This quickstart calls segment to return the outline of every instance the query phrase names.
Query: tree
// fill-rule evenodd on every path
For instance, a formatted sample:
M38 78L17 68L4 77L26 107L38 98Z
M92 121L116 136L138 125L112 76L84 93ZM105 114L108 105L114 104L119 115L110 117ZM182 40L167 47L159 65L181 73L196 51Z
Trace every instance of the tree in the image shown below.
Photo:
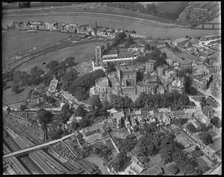
M75 81L76 78L77 80L78 72L75 70L77 69L74 69L70 70L71 71L65 73L65 74L62 78L62 87L64 90L68 90L69 86Z
M203 132L199 134L199 137L205 145L212 144L214 142L211 135L207 132Z
M151 48L151 46L147 43L144 47L145 50L150 50Z
M68 66L75 66L77 64L74 60L76 59L73 57L67 57L64 61L67 67Z
M174 163L173 163L168 167L168 171L172 172L171 173L176 175L179 171L179 170L176 164Z
M123 108L132 108L134 103L133 102L129 96L128 98L127 94L123 99L124 99L124 103Z
M108 73L112 72L117 70L116 69L113 63L108 63L106 70L106 73L110 74Z
M62 112L58 115L59 119L62 123L66 123L72 115L74 112L72 109L71 110L68 104L69 103L67 103L63 105L61 111Z
M211 122L215 127L220 128L221 126L221 121L219 117L215 116L211 119L210 123Z
M102 103L98 95L93 95L90 99L89 103L94 109L97 108L101 108L102 107Z
M133 38L129 35L125 42L125 46L127 47L131 47L129 46L134 43L134 42Z
M76 131L79 127L79 123L73 121L70 125L70 126L69 128L70 132L72 132Z
M81 128L85 128L89 126L90 126L90 120L85 117L81 119L79 123L79 125Z
M77 116L84 117L86 113L85 108L84 110L84 105L80 105L82 104L78 105L77 109L75 111L75 116Z
M112 165L115 171L121 171L125 166L127 158L127 154L125 150L122 150L115 158L112 163Z
M59 62L55 60L50 61L48 64L45 65L46 68L52 70L58 67L59 66Z
M143 124L145 132L149 133L152 132L153 132L157 129L156 124L155 122L150 123L152 124L145 123Z
M17 85L13 85L12 89L12 93L13 91L16 95L17 94L21 92L20 87L20 86L16 84Z
M20 107L20 110L23 111L28 108L26 106L22 104Z
M129 135L122 141L121 146L122 149L127 151L128 152L132 150L137 144L137 137L134 135Z
M45 110L46 109L41 109L37 111L37 117L43 129L44 133L46 139L48 139L47 132L47 124L51 123L52 121L53 116L50 112Z

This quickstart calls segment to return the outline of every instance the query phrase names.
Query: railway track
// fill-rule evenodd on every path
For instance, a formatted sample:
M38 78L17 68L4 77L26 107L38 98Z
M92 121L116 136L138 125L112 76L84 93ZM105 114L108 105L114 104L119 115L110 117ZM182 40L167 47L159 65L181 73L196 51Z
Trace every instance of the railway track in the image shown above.
M5 160L7 163L12 164L14 168L13 168L17 174L30 174L28 170L22 165L16 157L12 157L10 158ZM3 153L6 154L4 153L9 153L11 152L8 147L7 147L5 143L3 143Z
M23 157L11 157L12 164L15 164L14 167L17 174L43 174L42 170L38 168L36 164L34 163L30 157L26 156L21 156ZM9 135L6 137L4 137L3 144L3 152L6 153L10 153L12 149L12 151L19 150L20 148L18 144L14 141L13 142L13 138ZM8 148L9 146L10 148L10 149ZM6 133L8 133L7 131ZM7 159L6 160L7 162Z
M43 150L37 150L39 151L32 152L29 154L29 158L38 166L38 168L42 170L42 173L38 173L41 174L62 174L69 173L69 169L68 169L63 165L56 160ZM10 135L15 142L20 148L21 149L27 148L31 146L34 146L35 144L26 138L24 137L22 138L15 133L10 129L8 127L7 131L8 130ZM18 146L17 149L18 151ZM27 156L22 156L25 157Z

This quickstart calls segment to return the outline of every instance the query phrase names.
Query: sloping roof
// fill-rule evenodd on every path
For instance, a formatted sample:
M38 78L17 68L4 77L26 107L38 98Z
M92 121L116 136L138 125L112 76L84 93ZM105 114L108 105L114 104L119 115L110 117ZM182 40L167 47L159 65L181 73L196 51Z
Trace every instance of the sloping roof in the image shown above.
M200 157L198 158L197 159L198 165L203 168L203 167L207 167L208 166L206 162Z
M183 111L173 111L173 116L185 116L185 112Z
M116 118L120 117L124 117L124 113L122 112L118 112L113 114L113 118L115 118L116 116Z
M117 113L118 111L116 109L112 108L112 109L106 111L108 112L114 114L112 113Z
M206 164L210 167L211 167L213 163L204 155L200 157L205 163L206 161Z

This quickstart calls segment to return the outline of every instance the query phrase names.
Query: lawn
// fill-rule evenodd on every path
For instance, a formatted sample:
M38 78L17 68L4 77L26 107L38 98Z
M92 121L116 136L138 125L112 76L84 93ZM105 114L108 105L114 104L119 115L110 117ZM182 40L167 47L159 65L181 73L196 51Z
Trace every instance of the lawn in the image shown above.
M58 21L62 21L70 23L87 24L94 25L97 20L98 25L102 26L111 27L116 29L121 28L119 29L135 30L139 34L155 37L165 38L169 37L174 38L178 38L186 35L193 36L199 36L216 33L221 30L213 30L185 29L181 27L174 24L164 23L156 21L149 20L143 19L137 19L137 15L133 16L136 18L130 17L124 17L111 14L110 15L93 13L98 10L89 9L84 12L78 12L79 10L75 10L71 8L67 8L67 12L61 12L49 11L38 13L40 12L34 12L38 14L18 15L20 16L4 15L2 24L10 23L14 20L40 20L52 22ZM107 7L103 7L103 13ZM109 10L105 13L115 13L111 12ZM119 15L120 13L115 12ZM127 14L128 13L122 13ZM155 18L152 19L155 20Z
M69 34L54 32L49 32L39 31L36 33L28 33L24 31L10 31L2 33L2 56L3 60L2 63L3 67L12 61L7 60L8 57L20 51L26 50L31 48L36 47L36 48L41 47L49 43L54 43L52 42L58 41L67 37L68 35Z
M67 57L71 57L69 56L75 57L75 61L80 63L81 62L87 62L94 58L95 54L95 48L97 45L101 45L105 43L101 42L95 42L97 43L93 43L85 44L77 46L69 47L57 50L54 51L41 56L34 59L25 63L17 68L18 70L22 70L28 72L30 72L31 68L35 66L37 66L42 69L46 71L45 65L42 63L46 63L46 64L53 60L56 60L60 62L62 61Z

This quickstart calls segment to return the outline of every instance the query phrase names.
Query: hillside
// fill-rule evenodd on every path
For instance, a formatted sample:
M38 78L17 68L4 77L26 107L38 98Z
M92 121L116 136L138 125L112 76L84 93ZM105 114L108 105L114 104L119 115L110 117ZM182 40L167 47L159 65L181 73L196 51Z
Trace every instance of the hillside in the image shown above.
M183 11L188 4L188 2L160 2L162 3L157 3L156 5L157 11L157 15L162 17L174 20L178 18L180 13Z
M218 2L189 2L188 6L181 12L177 20L178 21L186 23L196 24L200 24L202 22L209 22L215 20L216 18L216 22L218 20L217 18L220 16L221 12L221 4Z

